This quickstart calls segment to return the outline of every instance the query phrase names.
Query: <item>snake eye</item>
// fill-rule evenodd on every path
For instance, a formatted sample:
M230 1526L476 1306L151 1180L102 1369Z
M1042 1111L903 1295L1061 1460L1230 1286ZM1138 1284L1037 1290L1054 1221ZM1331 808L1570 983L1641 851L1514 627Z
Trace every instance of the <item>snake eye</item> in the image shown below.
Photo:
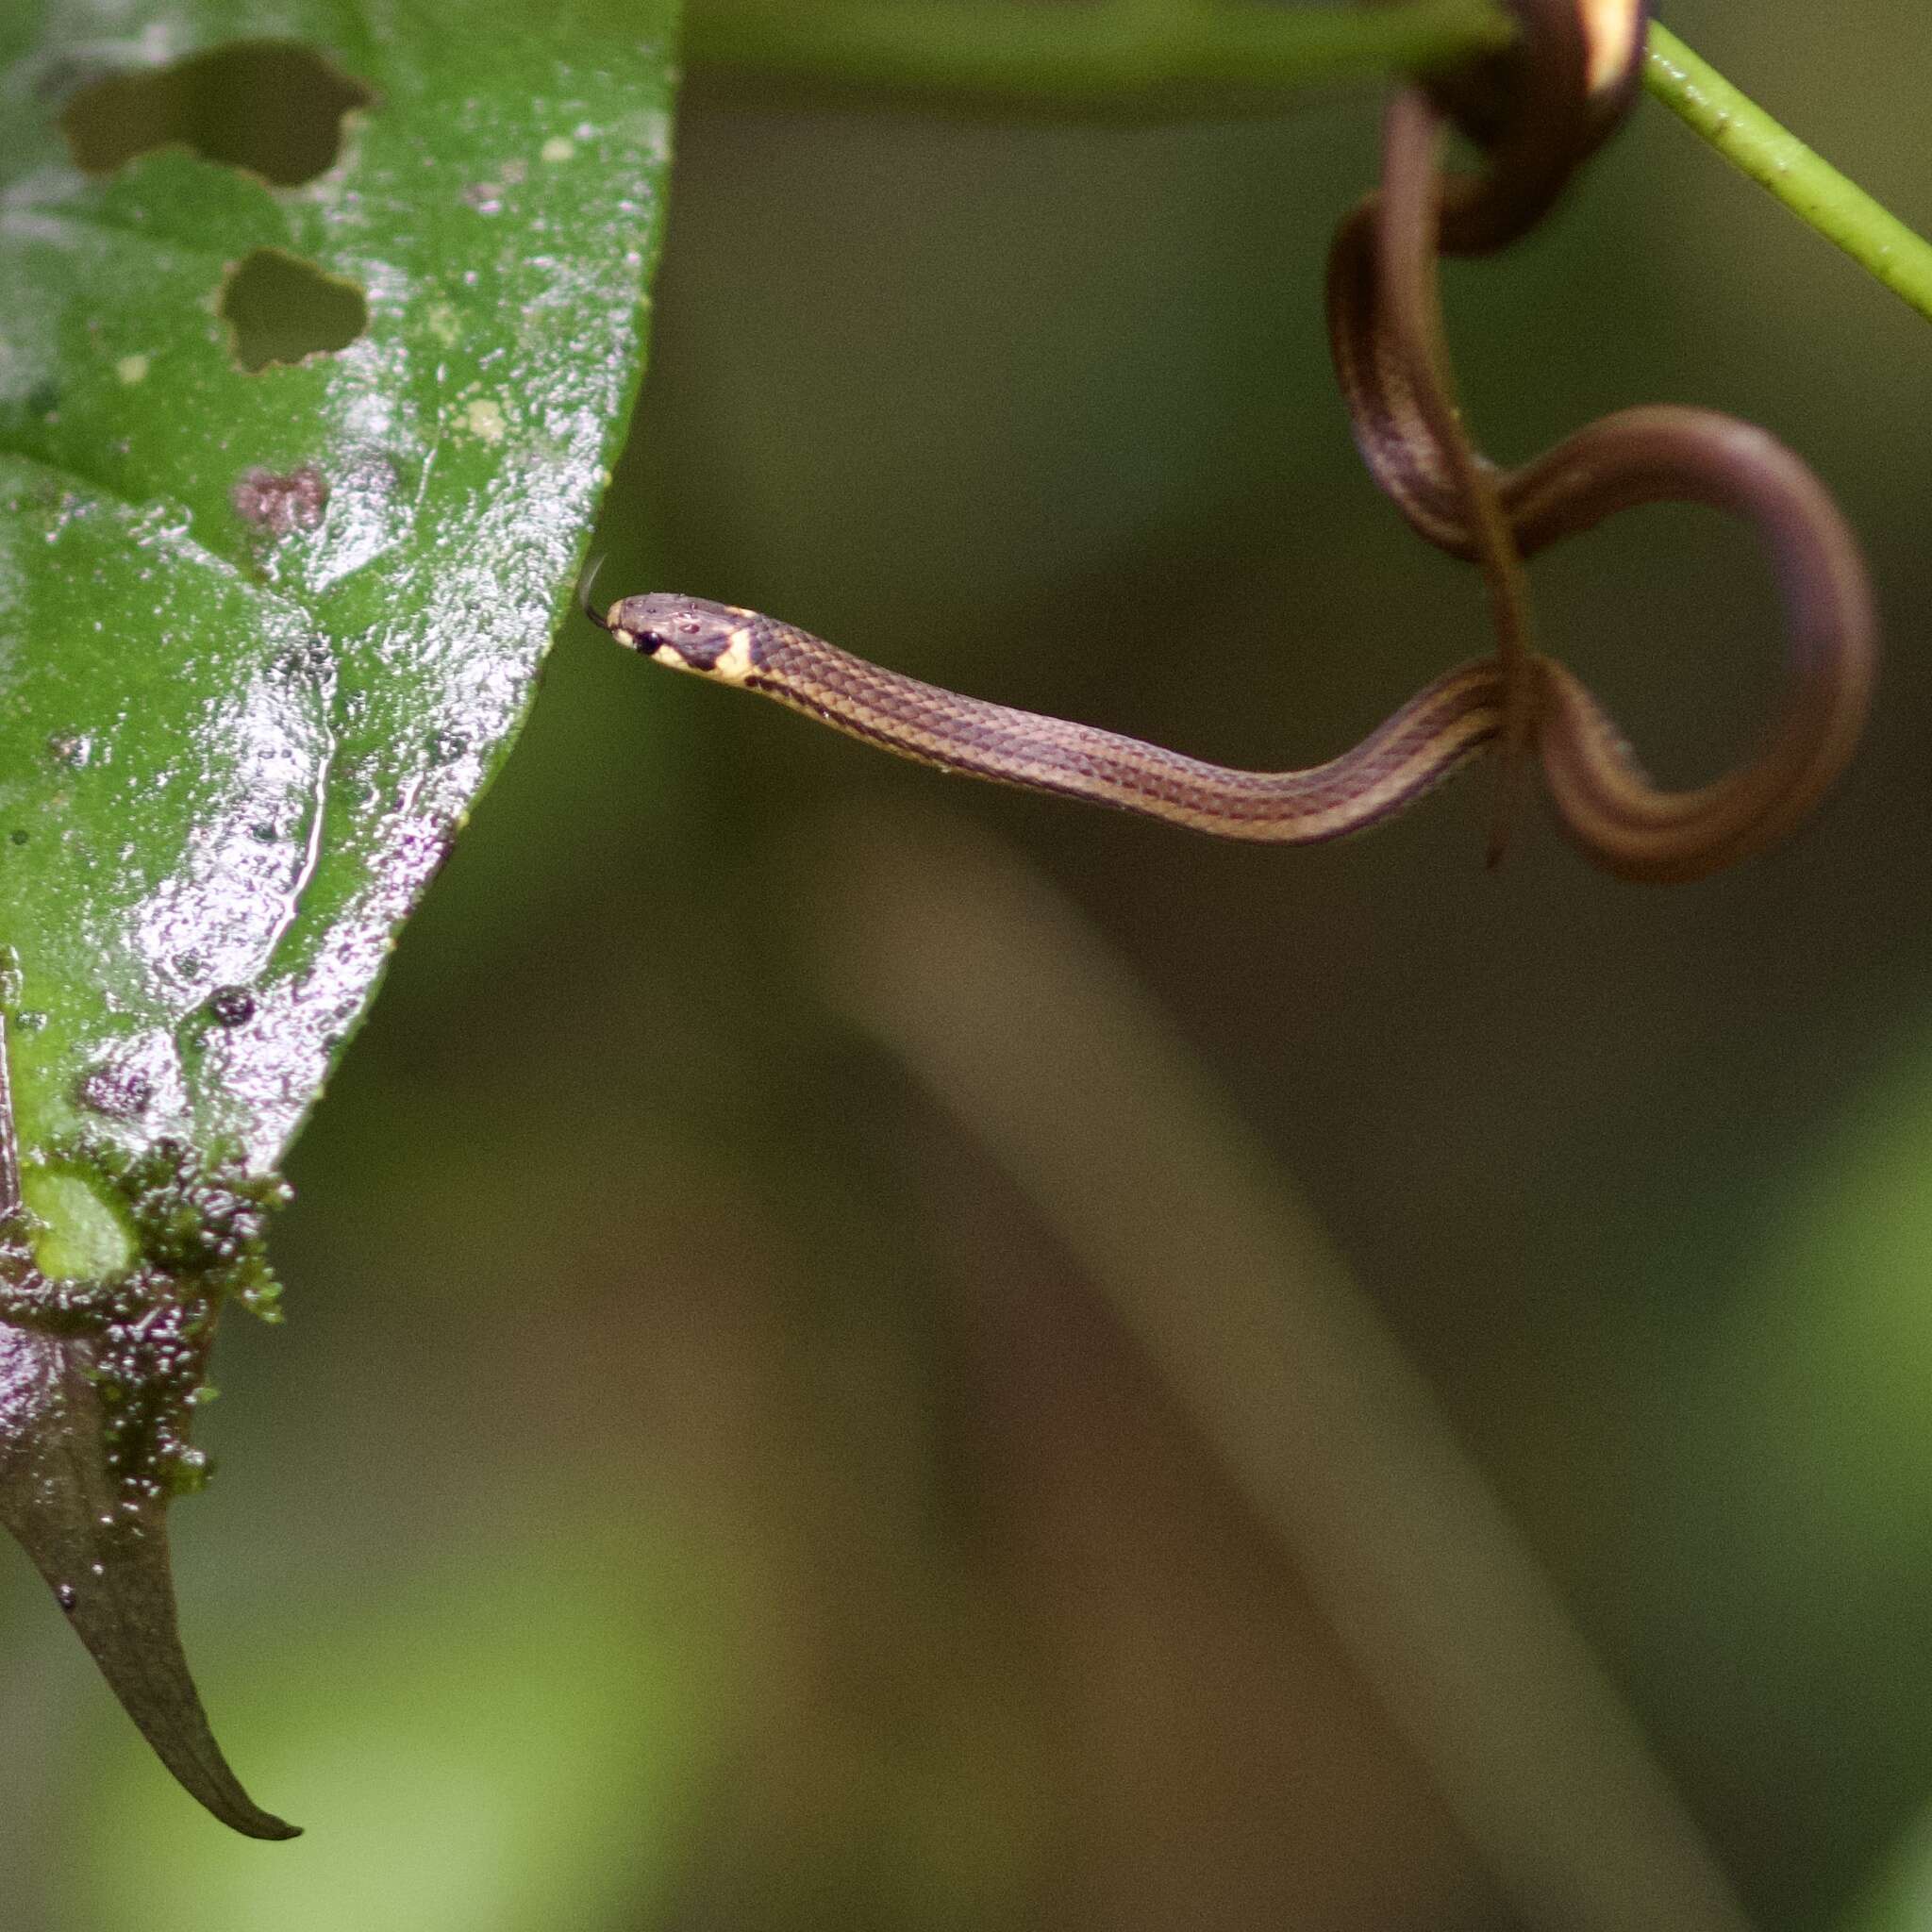
M672 642L673 614L662 609L660 599L649 596L626 597L612 606L602 625L628 647L646 657L654 656Z

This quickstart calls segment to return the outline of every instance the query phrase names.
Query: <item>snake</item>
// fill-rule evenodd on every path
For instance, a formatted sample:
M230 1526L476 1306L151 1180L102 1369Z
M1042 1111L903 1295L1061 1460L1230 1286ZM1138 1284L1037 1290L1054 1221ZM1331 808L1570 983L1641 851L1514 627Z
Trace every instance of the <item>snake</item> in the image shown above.
M1542 217L1574 172L1628 109L1642 55L1645 0L1510 0L1523 32L1506 55L1447 81L1400 89L1384 118L1382 186L1341 223L1330 251L1327 303L1331 352L1358 448L1372 475L1423 539L1480 567L1489 588L1498 649L1436 677L1341 755L1307 769L1260 773L1213 763L1116 732L965 695L868 661L797 626L738 606L666 591L628 596L585 613L617 641L659 664L758 693L870 744L941 770L1115 808L1223 839L1309 846L1363 831L1400 812L1492 746L1538 761L1557 823L1589 861L1620 877L1654 881L1698 879L1783 840L1819 803L1851 758L1869 712L1878 657L1874 602L1857 541L1830 494L1801 458L1761 427L1705 408L1651 404L1604 416L1525 465L1500 469L1471 442L1451 382L1437 283L1438 253L1492 254ZM1630 507L1667 501L1697 503L1744 518L1768 549L1787 622L1784 689L1757 754L1720 779L1684 791L1656 787L1600 701L1572 671L1533 645L1523 567L1525 558ZM1481 174L1445 174L1438 161L1444 122L1452 119L1486 153Z

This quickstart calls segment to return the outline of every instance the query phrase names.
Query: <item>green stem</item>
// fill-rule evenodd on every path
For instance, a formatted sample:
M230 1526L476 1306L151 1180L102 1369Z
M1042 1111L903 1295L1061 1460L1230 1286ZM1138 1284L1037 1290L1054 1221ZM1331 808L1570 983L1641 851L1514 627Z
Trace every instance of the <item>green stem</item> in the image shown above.
M1374 8L1188 7L1117 0L1108 5L1024 7L971 0L939 6L881 0L819 7L797 0L749 0L749 4L693 6L687 16L683 44L689 64L779 81L887 93L983 111L1146 113L1210 101L1218 108L1281 110L1283 91L1447 66L1508 45L1513 25L1497 0L1413 0Z
M1648 90L1723 156L1928 319L1932 319L1932 246L1763 111L1663 26L1654 24L1650 30L1646 74Z

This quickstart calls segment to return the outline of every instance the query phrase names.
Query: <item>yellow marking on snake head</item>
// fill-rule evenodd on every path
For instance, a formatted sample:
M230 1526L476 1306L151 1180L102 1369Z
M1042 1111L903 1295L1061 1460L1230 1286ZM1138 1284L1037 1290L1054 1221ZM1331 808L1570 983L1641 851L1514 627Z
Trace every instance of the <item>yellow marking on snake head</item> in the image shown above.
M753 669L751 626L747 622L732 630L729 644L710 667L710 675L731 684L743 685Z

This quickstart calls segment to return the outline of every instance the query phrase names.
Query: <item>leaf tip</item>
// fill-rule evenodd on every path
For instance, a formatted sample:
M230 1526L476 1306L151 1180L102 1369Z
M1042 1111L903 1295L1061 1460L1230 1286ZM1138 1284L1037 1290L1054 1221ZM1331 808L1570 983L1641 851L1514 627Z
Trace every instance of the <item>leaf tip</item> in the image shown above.
M164 1510L172 1491L159 1485L149 1494L131 1496L115 1481L106 1448L109 1424L81 1340L0 1324L0 1521L24 1545L117 1698L169 1771L212 1815L242 1835L271 1840L295 1837L299 1829L256 1805L232 1771L214 1740L179 1638Z

